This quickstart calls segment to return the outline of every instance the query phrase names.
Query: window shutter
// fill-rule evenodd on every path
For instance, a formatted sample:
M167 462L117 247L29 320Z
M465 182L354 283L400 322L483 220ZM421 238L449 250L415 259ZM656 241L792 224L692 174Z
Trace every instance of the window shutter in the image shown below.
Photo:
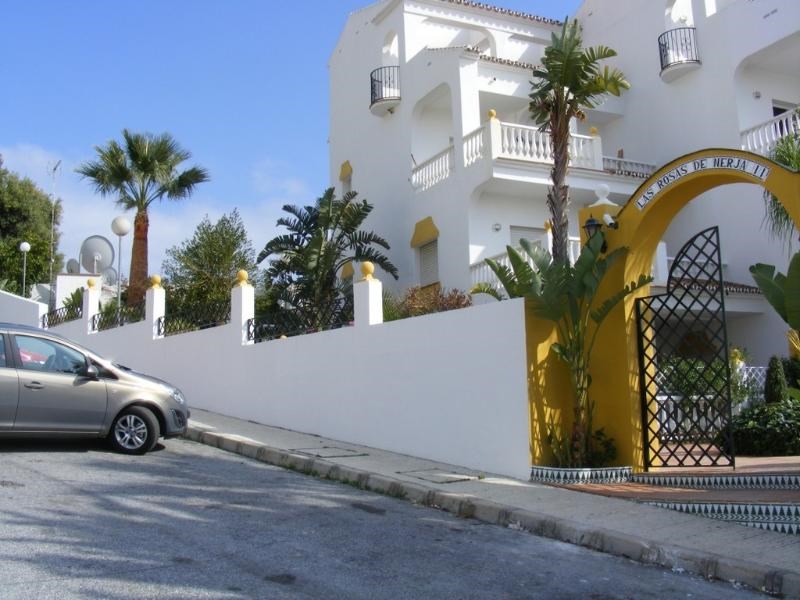
M425 286L430 285L439 281L438 268L438 241L434 241L419 247L420 257L420 286Z

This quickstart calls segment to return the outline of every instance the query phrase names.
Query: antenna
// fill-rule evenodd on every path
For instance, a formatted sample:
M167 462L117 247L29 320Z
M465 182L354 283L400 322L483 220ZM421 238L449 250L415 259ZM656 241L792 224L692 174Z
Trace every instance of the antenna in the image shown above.
M86 271L96 275L113 265L115 255L113 247L108 239L99 235L93 235L85 239L82 244L80 250L80 263Z
M55 296L54 289L55 285L54 278L54 241L55 225L56 199L56 178L57 172L60 167L62 161L58 160L50 170L51 182L51 221L50 260L49 285L50 283L49 310L52 311L55 307Z
M66 268L66 272L69 274L80 274L80 266L78 260L72 258L67 261Z

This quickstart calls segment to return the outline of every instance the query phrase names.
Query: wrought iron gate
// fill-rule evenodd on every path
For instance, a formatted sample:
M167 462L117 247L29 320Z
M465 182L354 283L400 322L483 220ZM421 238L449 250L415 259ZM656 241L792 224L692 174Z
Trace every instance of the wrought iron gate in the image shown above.
M659 467L734 466L734 454L730 429L731 413L730 374L718 227L712 227L703 231L687 242L676 256L670 270L666 293L636 300L636 311L639 341L640 383L646 468Z

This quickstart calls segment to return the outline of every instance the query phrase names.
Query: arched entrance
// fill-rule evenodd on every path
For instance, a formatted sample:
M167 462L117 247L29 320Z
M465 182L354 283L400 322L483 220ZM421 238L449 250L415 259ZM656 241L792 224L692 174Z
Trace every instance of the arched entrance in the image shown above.
M624 207L592 207L593 217L600 218L599 212L607 212L616 218L618 228L605 231L609 249L625 246L629 251L624 261L619 261L608 274L603 284L606 293L600 292L601 297L620 289L643 273L649 273L658 244L673 219L692 199L713 188L732 183L752 183L762 186L778 198L796 224L800 224L800 173L791 171L761 156L740 150L726 149L706 149L677 158L660 169L640 186ZM592 394L596 401L596 424L605 428L617 441L619 462L644 468L645 464L640 385L639 340L636 315L636 299L649 296L649 290L644 288L621 303L609 317L598 335L595 355L592 359L594 372ZM588 209L581 212L581 221L588 217Z

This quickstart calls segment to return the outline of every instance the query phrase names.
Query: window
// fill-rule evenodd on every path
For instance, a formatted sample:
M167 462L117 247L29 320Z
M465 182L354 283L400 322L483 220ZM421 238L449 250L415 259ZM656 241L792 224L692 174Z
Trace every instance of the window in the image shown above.
M420 269L420 285L424 287L439 282L438 267L438 242L435 240L419 247Z
M78 374L86 365L85 357L80 352L56 342L41 338L29 336L17 335L16 340L23 369L47 372Z
M0 334L0 368L6 367L5 344L5 338L3 334Z

